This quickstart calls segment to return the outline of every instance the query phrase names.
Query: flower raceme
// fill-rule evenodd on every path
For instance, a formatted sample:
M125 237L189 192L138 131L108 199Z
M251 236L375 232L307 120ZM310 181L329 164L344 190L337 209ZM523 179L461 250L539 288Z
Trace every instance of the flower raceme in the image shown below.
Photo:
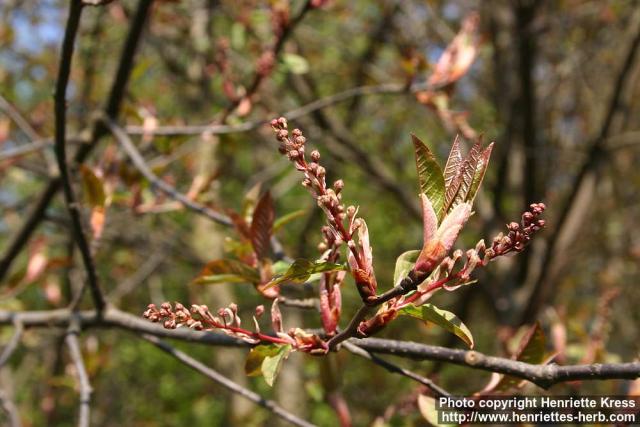
M521 221L507 224L507 233L496 236L488 246L482 239L470 250L453 249L457 238L472 214L473 201L485 175L493 145L483 148L480 140L475 141L466 155L462 155L460 138L455 139L444 169L440 167L431 151L420 139L412 135L418 175L423 218L423 244L420 250L406 252L397 259L393 287L379 295L367 223L358 214L358 208L343 202L344 183L340 178L329 186L326 181L326 169L320 164L321 155L316 149L307 153L306 139L299 128L289 132L286 119L280 118L271 122L281 152L303 176L302 183L316 201L326 218L322 231L323 241L317 246L321 256L315 261L299 259L292 262L270 260L269 243L276 228L272 203L268 192L257 202L250 225L237 219L236 230L253 249L249 257L243 252L231 259L211 261L195 283L218 283L224 280L253 283L262 296L273 300L271 308L271 332L261 332L259 319L266 309L261 305L256 308L252 327L241 326L238 308L234 303L213 313L204 305L192 305L190 309L179 303L163 303L160 307L150 304L143 316L170 329L185 327L197 330L217 330L255 346L249 354L245 368L248 375L263 374L268 384L272 384L282 363L292 350L322 355L336 347L337 343L352 336L365 337L373 335L402 314L435 324L456 335L472 348L474 343L470 331L455 315L428 302L437 290L444 289L450 291L472 283L471 273L499 256L522 251L534 234L545 225L540 216L546 208L542 203L530 204L530 210L522 214ZM318 302L320 319L324 330L322 334L315 334L298 327L283 331L279 302L283 298L279 292L280 286L294 285L319 280ZM339 331L342 300L341 292L347 274L351 275L364 306L379 307L375 315L354 318L347 330Z

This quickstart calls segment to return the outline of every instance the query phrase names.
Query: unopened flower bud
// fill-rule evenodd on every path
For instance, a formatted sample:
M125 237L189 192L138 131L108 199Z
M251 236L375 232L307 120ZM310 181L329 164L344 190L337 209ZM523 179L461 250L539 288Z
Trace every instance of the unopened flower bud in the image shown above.
M320 242L317 247L318 251L322 253L326 251L328 248L326 243L324 242Z
M352 217L355 215L356 209L353 205L349 205L351 206L348 206L346 211L348 216L351 218Z
M296 138L295 136L294 142L299 145L304 145L306 141L306 138L303 136L297 136Z
M320 154L318 150L313 150L311 153L311 159L312 161L317 163L320 159Z
M319 178L323 178L325 176L326 172L325 168L321 166L318 166L316 174L317 174Z
M256 318L259 318L263 314L265 310L264 305L258 305L255 309L255 314Z
M288 126L287 121L284 117L280 117L278 120L278 123L281 127L286 128Z
M334 188L336 193L338 193L344 188L344 184L343 180L339 179L340 180L335 181L333 185L333 189Z
M296 150L292 150L288 152L288 158L291 160L296 160L299 156L299 152Z
M520 227L518 223L514 222L512 222L508 224L507 227L510 231L517 231L519 228Z
M282 129L277 132L277 139L282 140L283 140L287 139L288 135L288 131L286 129Z
M299 129L297 128L293 130L292 133L293 136L296 137L302 136L302 131Z

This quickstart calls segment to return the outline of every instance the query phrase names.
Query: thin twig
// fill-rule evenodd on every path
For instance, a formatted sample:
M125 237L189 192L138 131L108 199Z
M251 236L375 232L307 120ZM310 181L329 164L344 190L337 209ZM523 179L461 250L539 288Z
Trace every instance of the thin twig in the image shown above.
M92 390L84 362L82 356L78 340L79 329L79 325L77 321L71 320L69 328L65 340L68 348L70 357L75 367L78 379L80 399L80 405L78 423L78 427L88 427L90 420L90 405Z
M620 102L627 80L632 76L633 66L640 44L640 14L637 10L631 24L638 27L626 52L625 59L621 68L616 77L609 105L599 132L591 144L587 159L581 168L577 176L571 192L563 206L558 220L554 221L556 225L556 232L552 234L541 266L532 291L527 300L527 304L520 319L520 323L525 323L536 317L538 311L554 284L554 277L564 256L559 254L575 239L584 216L589 211L587 207L592 198L592 194L582 195L587 191L595 177L589 180L597 171L598 166L606 156L606 143L610 134L614 118L620 107ZM578 203L581 198L583 203Z
M406 84L398 83L386 83L388 84L362 86L349 89L314 101L279 115L291 121L356 97L375 95L395 95L419 92L430 88L426 83L417 83L408 88ZM207 124L203 125L188 125L160 126L151 131L155 135L166 136L197 135L205 133L210 135L248 132L268 124L274 115L267 119L251 121L236 125ZM127 134L136 135L146 134L150 131L141 126L129 125L125 127Z
M24 330L23 324L17 319L14 319L14 326L15 330L10 340L5 347L0 355L0 368L6 364L9 359L16 350L23 334Z
M448 397L452 395L429 379L385 360L350 342L345 342L343 345L347 350L353 354L366 359L384 368L390 372L399 374L418 382L430 389L437 397Z
M227 216L211 209L206 206L192 200L184 195L155 175L147 165L145 161L125 131L108 118L104 118L103 122L110 131L121 146L140 173L150 182L153 187L169 196L173 199L178 201L186 207L220 224L227 226L233 225L231 219Z
M174 348L156 337L152 335L145 334L141 337L150 342L165 352L171 355L187 366L226 388L235 393L268 410L278 416L294 425L305 427L311 427L315 425L290 413L271 400L266 399L254 392L240 385L181 351Z
M54 99L55 113L55 140L54 147L67 208L71 221L71 228L85 267L88 282L93 301L98 311L102 310L105 305L104 297L100 288L91 250L86 236L83 229L79 204L74 193L67 164L66 151L66 91L70 75L74 46L83 6L80 0L72 0L70 3L69 14L66 26L61 55Z
M139 4L133 19L121 54L115 79L111 87L110 94L105 106L106 115L112 119L116 119L118 115L133 66L133 60L148 15L152 4L154 0L140 0ZM28 214L27 218L17 233L7 246L6 252L0 261L0 283L6 275L15 259L29 240L32 234L45 216L46 211L54 196L61 187L62 182L60 177L52 178L39 197L38 202ZM105 132L100 122L95 121L93 125L89 142L80 146L73 157L73 163L78 164L82 163L95 147Z

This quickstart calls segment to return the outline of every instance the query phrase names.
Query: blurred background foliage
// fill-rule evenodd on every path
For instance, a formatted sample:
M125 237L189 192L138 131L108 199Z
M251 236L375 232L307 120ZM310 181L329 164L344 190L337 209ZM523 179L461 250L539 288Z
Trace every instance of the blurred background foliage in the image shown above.
M590 148L600 133L616 81L640 21L635 1L519 1L425 0L333 1L308 12L287 40L272 71L251 100L226 118L228 125L272 118L306 103L356 86L423 81L470 12L479 11L481 43L474 65L451 92L450 109L467 113L469 124L497 146L474 214L461 239L466 247L493 236L532 202L543 201L548 207L548 230L521 256L498 261L481 273L477 285L437 296L437 304L458 314L474 333L478 351L505 356L519 326L540 320L548 339L548 351L565 363L630 361L638 354L640 227L639 158L640 69L636 62L627 76L613 122L594 161ZM306 213L277 232L288 254L298 257L316 258L323 218L299 183L300 177L280 154L269 127L222 135L152 135L157 126L213 123L231 102L225 84L240 96L254 77L258 59L273 40L272 11L289 9L292 17L303 7L302 1L186 0L156 2L138 53L120 122L147 129L135 142L156 174L186 193L198 177L207 183L196 193L197 200L217 208L241 210L247 193L259 182L274 193L278 217L302 208ZM104 180L109 200L103 234L94 247L98 272L111 302L132 313L141 313L149 302L178 301L219 307L235 301L247 319L262 300L251 286L241 284L198 286L189 284L206 262L221 257L233 233L196 216L153 192L130 164L115 142L107 137L86 163ZM422 245L417 183L409 134L414 131L444 161L455 133L410 93L356 97L293 121L322 154L330 182L341 177L345 182L344 201L358 205L369 226L380 289L389 288L397 255ZM92 426L277 425L277 421L130 335L105 329L82 333L82 348L93 387ZM296 354L288 360L273 390L260 378L246 378L242 368L246 350L177 345L198 358L319 425L337 425L330 396L344 396L355 425L419 425L423 422L415 405L416 385L343 352L323 359ZM39 139L53 135L53 89L68 2L7 0L0 5L0 94L24 116ZM26 332L20 350L0 372L1 387L14 398L25 425L74 425L77 401L73 368L64 351L63 331L39 329ZM18 258L0 290L0 306L5 309L47 309L65 306L74 285L82 278L81 263L70 263L70 234L62 198L58 196L25 252ZM85 10L76 47L68 100L68 135L80 135L107 97L135 2L123 0ZM0 159L0 254L24 217L54 167L51 147L25 155ZM456 395L482 389L490 375L444 364L397 361L431 378ZM593 160L595 179L587 204L579 207L580 216L562 224L569 241L543 265L550 241L559 236L558 222L582 166ZM440 330L403 317L382 332L381 336L449 346L462 345ZM551 394L627 393L632 386L625 381L555 385ZM0 113L0 153L33 141L4 111ZM320 327L317 314L284 308L285 326ZM350 280L344 288L344 323L360 303ZM29 278L28 265L36 255L44 256L51 266L36 278ZM541 279L548 290L538 303L528 307L533 289ZM414 204L403 202L394 188L402 188ZM315 296L312 286L299 289L300 297ZM2 330L2 343L9 340L10 329ZM540 270L554 266L553 275Z

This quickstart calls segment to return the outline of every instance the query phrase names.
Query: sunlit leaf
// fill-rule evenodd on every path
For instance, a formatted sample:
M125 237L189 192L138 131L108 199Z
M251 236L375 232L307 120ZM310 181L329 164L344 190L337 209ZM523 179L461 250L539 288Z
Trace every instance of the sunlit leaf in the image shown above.
M251 266L236 260L226 259L219 259L211 262L207 264L197 278L192 282L195 284L207 284L230 283L258 283L260 280L259 272Z
M485 173L489 163L490 158L494 143L491 143L482 153L479 158L478 162L476 166L475 172L471 186L466 197L466 201L472 204L484 178Z
M275 380L281 368L283 362L288 356L292 349L291 345L285 344L272 344L268 345L259 345L251 349L247 357L245 364L245 373L249 376L257 376L262 375L269 386L273 386Z
M444 171L444 176L445 188L447 192L456 176L462 164L463 159L460 147L460 138L457 134L450 151Z
M315 262L304 259L297 259L288 269L283 275L274 279L265 286L265 288L277 285L283 282L304 283L309 280L310 276L315 273L319 273L335 271L346 270L345 265L322 261Z
M420 319L424 321L433 323L454 334L466 343L472 349L474 345L474 341L471 332L461 320L454 314L448 311L440 309L432 304L426 304L416 307L413 303L399 310L399 314L405 315Z
M416 165L420 187L420 192L426 195L430 201L436 213L439 217L444 203L445 189L443 173L433 154L425 144L418 138L412 134L412 139L414 147Z

